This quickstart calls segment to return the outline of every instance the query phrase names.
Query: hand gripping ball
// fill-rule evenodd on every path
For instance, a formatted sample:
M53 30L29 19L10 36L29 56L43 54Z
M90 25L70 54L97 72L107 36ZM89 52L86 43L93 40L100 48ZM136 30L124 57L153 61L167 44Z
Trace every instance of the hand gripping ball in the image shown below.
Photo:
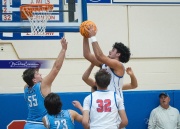
M87 38L89 38L89 34L86 30L87 28L88 30L91 25L93 26L95 31L97 30L96 24L93 22L88 20L83 22L82 22L80 26L80 31L81 35Z

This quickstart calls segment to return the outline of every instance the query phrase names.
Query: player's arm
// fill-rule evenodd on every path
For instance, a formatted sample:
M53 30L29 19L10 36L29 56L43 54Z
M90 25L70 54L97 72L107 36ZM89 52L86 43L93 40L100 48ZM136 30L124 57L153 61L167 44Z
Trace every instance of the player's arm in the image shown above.
M128 122L127 116L125 110L120 110L118 111L121 119L121 122L119 126L119 129L123 128L127 126Z
M128 120L125 110L123 99L121 98L117 95L115 95L116 97L117 102L116 100L116 102L118 106L118 112L121 119L121 122L119 126L119 129L123 128L128 124Z
M65 55L67 48L67 43L65 38L63 37L60 42L61 42L61 46L62 46L61 50L56 60L55 61L53 66L49 74L44 78L43 78L41 86L41 91L43 95L43 96L47 96L47 93L48 95L51 91L51 88L50 88L52 84L52 83L59 72L62 66L65 56Z
M69 110L70 113L72 118L74 119L72 120L75 120L79 122L82 122L82 115L81 115L75 111L73 110Z
M89 61L93 64L99 67L101 67L101 65L102 63L97 60L94 54L92 54L90 50L88 38L83 37L83 56Z
M96 57L98 61L102 62L104 64L108 65L109 67L114 69L117 75L121 76L124 75L124 68L122 64L118 62L120 61L112 59L111 59L103 54L103 53L97 41L98 40L94 40L93 42L92 40L92 45L95 56ZM92 26L91 26L89 30L87 29L86 29L88 32L90 36L90 37L94 37L96 35L96 31L94 30Z
M126 73L130 76L131 82L132 83L125 84L123 85L122 90L134 89L138 87L138 85L136 77L134 74L133 69L132 71L131 67L129 67L126 69Z
M83 118L82 123L84 127L84 129L90 129L89 122L89 111L88 110L84 110L83 113Z
M78 108L81 112L83 115L83 108L79 101L74 100L72 103L74 107Z
M121 69L121 71L124 71L124 67L123 66L118 60L112 59L104 55L98 43L99 42L93 42L92 44L95 55L98 60L104 64L108 65L109 67L115 69L113 70L117 70ZM123 73L125 72L121 73L119 74L121 75L125 74Z
M50 123L46 121L48 121L47 115L46 117L45 115L42 119L42 121L44 125L47 129L49 129L49 125L46 123Z
M89 120L89 114L91 102L91 95L89 95L84 99L83 106L83 118L82 123L84 127L84 129L90 129Z
M84 73L82 77L82 80L88 85L92 87L96 86L95 85L95 81L91 78L90 79L90 75L94 66L95 65L91 63L91 64Z

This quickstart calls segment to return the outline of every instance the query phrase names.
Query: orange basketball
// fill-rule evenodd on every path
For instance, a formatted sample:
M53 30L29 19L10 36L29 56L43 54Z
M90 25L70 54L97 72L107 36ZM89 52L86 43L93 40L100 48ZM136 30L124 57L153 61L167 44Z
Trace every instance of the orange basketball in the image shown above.
M93 22L88 20L83 22L82 22L80 26L80 31L81 35L87 38L89 38L89 35L87 31L85 30L88 29L90 26L91 25L93 25L95 32L97 29L96 24ZM85 28L86 28L86 29L85 29Z

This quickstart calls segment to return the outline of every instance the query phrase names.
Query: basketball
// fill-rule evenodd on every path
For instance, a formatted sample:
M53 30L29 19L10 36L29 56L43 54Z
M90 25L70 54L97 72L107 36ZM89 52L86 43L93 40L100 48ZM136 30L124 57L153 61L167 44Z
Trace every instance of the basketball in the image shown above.
M82 22L80 26L80 31L81 35L87 38L89 38L89 35L87 31L85 30L87 29L92 25L93 26L95 31L97 30L96 24L93 22L88 20L83 22Z

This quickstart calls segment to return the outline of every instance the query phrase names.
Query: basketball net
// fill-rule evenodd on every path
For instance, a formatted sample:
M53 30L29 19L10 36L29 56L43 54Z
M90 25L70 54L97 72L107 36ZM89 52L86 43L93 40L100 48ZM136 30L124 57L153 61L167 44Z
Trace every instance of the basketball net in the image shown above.
M38 35L42 36L45 35L46 29L46 25L48 20L50 20L50 17L53 10L53 5L51 4L31 4L27 5L22 5L20 8L20 10L25 14L21 14L21 18L24 19L28 19L30 23L31 29L31 34L34 35Z

